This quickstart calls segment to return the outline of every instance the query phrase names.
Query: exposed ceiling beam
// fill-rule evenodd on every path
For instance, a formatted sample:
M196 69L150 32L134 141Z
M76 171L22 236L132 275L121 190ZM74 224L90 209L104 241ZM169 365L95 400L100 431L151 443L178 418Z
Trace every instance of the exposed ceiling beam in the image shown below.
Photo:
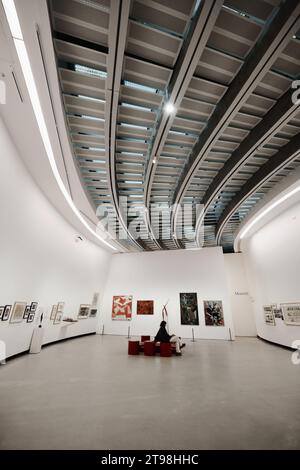
M109 49L107 59L107 74L105 95L106 99L105 112L105 141L106 167L108 184L110 189L113 206L115 210L119 225L124 232L128 234L130 242L134 244L136 248L141 249L143 248L134 238L128 229L126 221L126 215L120 204L117 183L116 172L115 147L117 118L122 69L127 35L128 22L130 7L130 0L115 0L111 4L109 27L110 34L109 37Z
M217 243L219 244L225 227L227 223L242 203L254 193L265 183L277 173L290 163L300 156L300 140L297 134L289 143L284 146L247 181L240 191L232 200L223 213L217 226L216 235Z
M200 58L219 13L224 0L207 0L202 1L198 10L192 21L187 35L184 41L176 63L168 86L165 93L165 101L172 103L176 109L179 107L189 85ZM147 206L146 217L149 231L152 232L151 222L149 217L151 192L156 169L159 162L159 158L176 114L167 114L162 106L157 126L155 132L155 136L149 153L148 166L146 171L144 201L146 208Z
M175 206L180 205L191 180L195 174L201 162L212 148L217 140L228 125L234 115L242 105L249 97L263 77L287 45L299 28L299 23L300 3L296 0L287 0L278 11L276 15L265 34L252 50L240 71L232 82L229 88L219 103L198 140L184 170L176 190L173 202ZM176 236L175 232L178 210L175 208L172 217L172 232Z
M238 148L234 151L229 159L215 177L205 194L202 202L204 209L200 219L197 220L196 230L196 239L197 241L201 226L210 206L213 201L224 188L234 173L240 169L250 157L274 135L296 115L299 111L299 107L293 103L291 95L293 90L289 89L278 101L265 116L262 120L248 135L241 143Z

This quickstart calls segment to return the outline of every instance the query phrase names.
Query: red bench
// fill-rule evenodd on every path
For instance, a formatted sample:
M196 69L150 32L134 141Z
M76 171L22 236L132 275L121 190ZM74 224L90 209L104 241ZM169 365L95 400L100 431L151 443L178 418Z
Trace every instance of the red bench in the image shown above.
M159 352L161 357L170 357L171 355L176 353L176 347L175 343L165 343L155 342L150 340L150 336L145 336L141 336L141 341L135 340L128 340L128 355L138 355L140 351L145 353L143 354L147 356L152 356Z

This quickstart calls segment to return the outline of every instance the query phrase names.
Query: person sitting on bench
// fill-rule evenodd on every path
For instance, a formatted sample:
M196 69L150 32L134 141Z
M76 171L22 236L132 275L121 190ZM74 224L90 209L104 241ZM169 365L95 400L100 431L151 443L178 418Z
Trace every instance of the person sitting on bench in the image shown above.
M185 343L182 343L181 338L175 335L169 335L166 329L166 321L163 321L160 323L160 327L155 337L154 341L157 342L168 342L175 343L176 347L176 355L181 355L181 350L184 346L185 348Z

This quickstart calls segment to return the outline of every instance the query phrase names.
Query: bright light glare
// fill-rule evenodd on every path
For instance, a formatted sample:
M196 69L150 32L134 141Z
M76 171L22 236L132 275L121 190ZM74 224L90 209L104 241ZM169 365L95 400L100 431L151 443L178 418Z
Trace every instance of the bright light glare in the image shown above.
M258 222L275 208L294 195L298 192L300 191L300 186L298 186L283 196L273 203L262 212L256 217L255 217L249 225L241 232L240 239L244 238L254 225Z
M13 0L2 0L3 6L4 6L11 32L14 38L14 42L25 80L31 102L37 122L44 145L52 171L60 189L69 205L77 217L90 233L103 243L116 251L118 250L101 237L91 228L75 205L63 182L58 170L56 163L47 128L41 106L27 51L24 43L18 18ZM20 36L16 38L15 33Z
M167 102L164 108L166 113L171 114L175 112L175 108L173 104L169 102L168 104Z
M14 2L11 0L2 0L2 2L6 15L9 25L11 33L14 39L23 39L19 21Z

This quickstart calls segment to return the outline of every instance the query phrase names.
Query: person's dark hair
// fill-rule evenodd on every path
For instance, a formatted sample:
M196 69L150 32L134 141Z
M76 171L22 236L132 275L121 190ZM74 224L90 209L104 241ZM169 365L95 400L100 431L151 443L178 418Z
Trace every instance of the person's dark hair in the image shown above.
M162 327L166 325L166 321L162 321L160 324L160 327Z

